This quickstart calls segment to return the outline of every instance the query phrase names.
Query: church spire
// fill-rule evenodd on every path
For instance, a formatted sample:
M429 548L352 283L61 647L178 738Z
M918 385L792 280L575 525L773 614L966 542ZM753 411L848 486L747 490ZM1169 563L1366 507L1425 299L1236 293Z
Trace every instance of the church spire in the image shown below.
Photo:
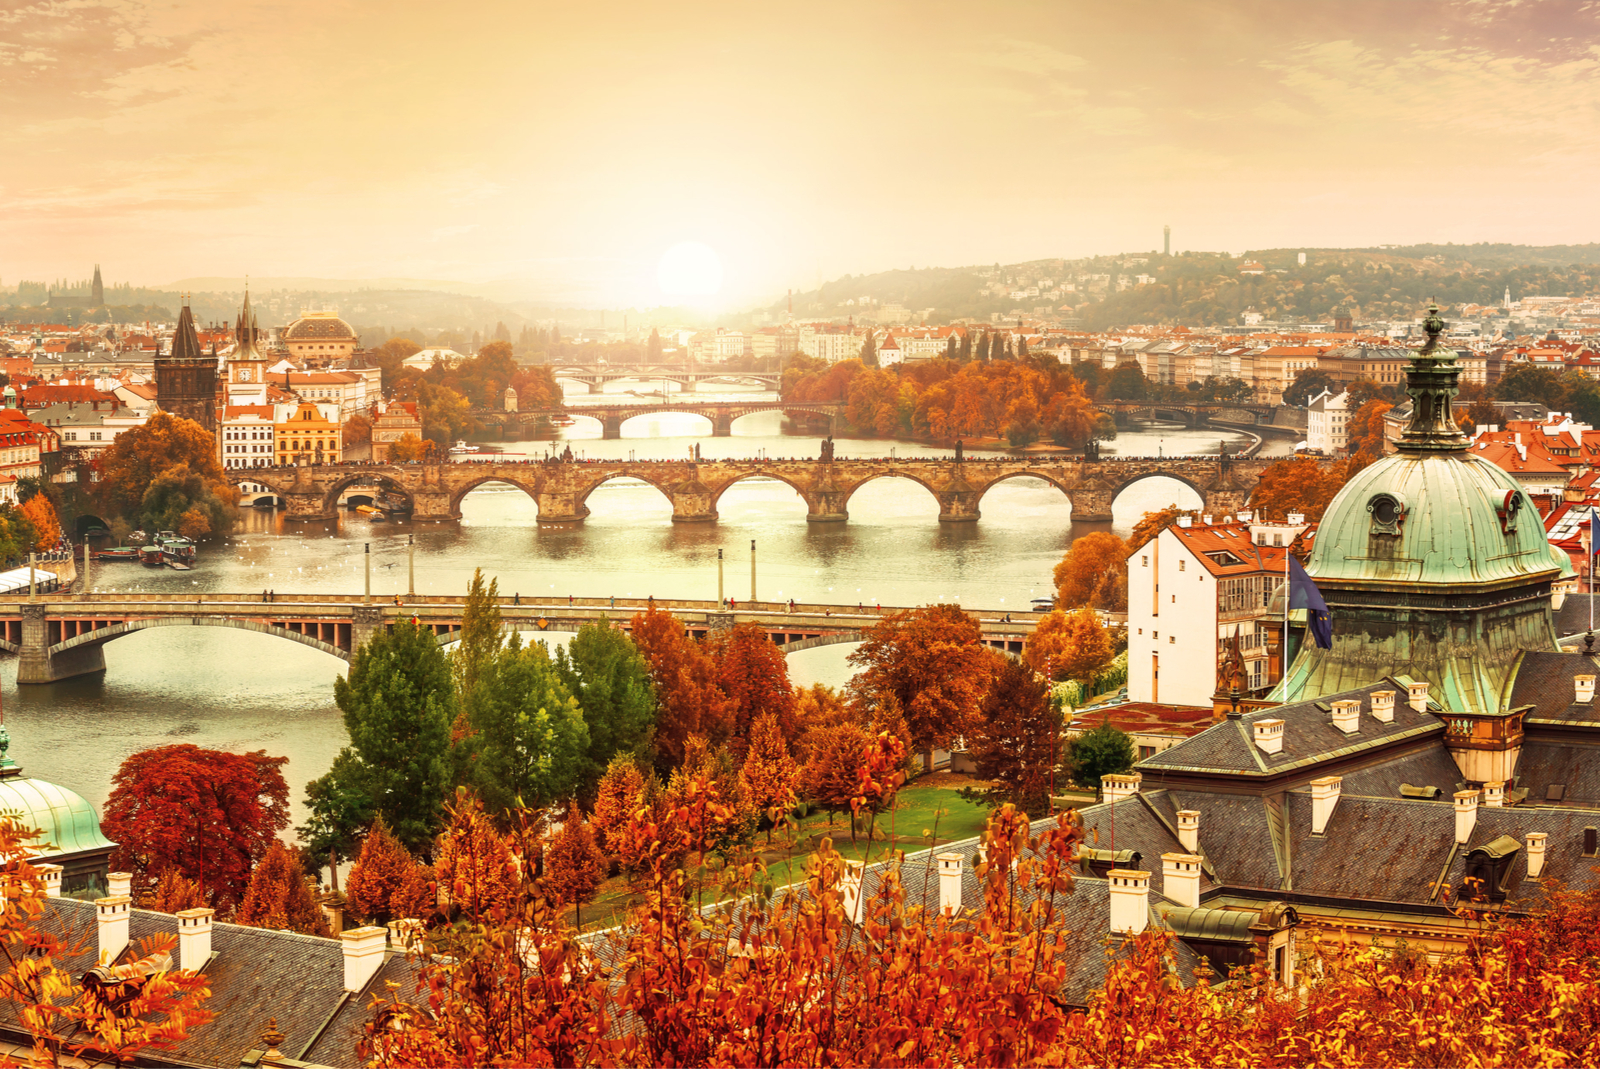
M1458 392L1459 369L1456 364L1456 352L1439 340L1445 326L1436 303L1430 303L1428 315L1423 324L1428 337L1426 345L1414 355L1407 377L1407 393L1413 403L1410 421L1398 444L1401 453L1418 454L1464 451L1471 444L1454 419L1451 404Z
M189 297L185 295L170 354L170 359L203 359L204 355L201 349L189 302Z

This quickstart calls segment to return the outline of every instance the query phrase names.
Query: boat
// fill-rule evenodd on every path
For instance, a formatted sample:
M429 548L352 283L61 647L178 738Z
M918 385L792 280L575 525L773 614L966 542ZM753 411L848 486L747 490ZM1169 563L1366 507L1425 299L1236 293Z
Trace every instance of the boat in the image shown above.
M139 559L139 551L137 547L131 546L120 546L96 551L93 556L96 561L109 562L131 562Z
M354 511L365 516L377 516L381 515L381 510L373 505L365 504L355 506Z
M381 493L375 500L375 504L387 514L410 514L413 510L412 502L404 496L388 493Z
M557 415L549 417L549 421L553 426L560 427L569 427L575 425L576 421L574 417L566 415Z
M139 547L138 556L140 563L148 567L160 567L163 562L163 554L160 547L153 545Z
M169 560L164 562L168 568L178 571L191 571L193 567L189 564L178 560Z
M450 455L474 454L479 452L479 447L470 445L464 440L458 440L449 450Z
M170 531L160 531L155 537L153 544L163 560L190 563L196 558L196 547L193 541Z

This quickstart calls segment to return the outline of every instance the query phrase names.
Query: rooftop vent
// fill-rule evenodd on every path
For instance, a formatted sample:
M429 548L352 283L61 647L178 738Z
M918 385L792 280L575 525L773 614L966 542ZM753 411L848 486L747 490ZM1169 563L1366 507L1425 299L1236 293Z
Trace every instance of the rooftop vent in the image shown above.
M1178 838L1185 852L1191 854L1198 854L1198 841L1200 818L1200 812L1195 810L1184 810L1177 813Z
M1312 780L1310 784L1312 796L1312 835L1323 835L1330 821L1340 796L1342 778L1330 776Z
M1408 704L1415 712L1426 713L1428 708L1430 685L1427 681L1421 682L1412 682L1408 684Z
M1332 703L1332 724L1344 734L1353 734L1359 730L1359 717L1361 704L1359 700L1340 700Z
M1136 935L1144 931L1148 923L1148 902L1149 874L1143 871L1115 869L1108 873L1110 897L1110 928L1113 933Z
M1393 723L1396 692L1392 690L1374 691L1370 696L1370 711L1373 717L1383 723Z
M1454 793L1455 823L1455 839L1458 844L1465 844L1470 838L1476 823L1479 798L1479 792L1475 790L1467 790Z
M1266 754L1279 754L1282 750L1285 723L1282 719L1273 718L1254 721L1254 741L1258 748Z
M1400 787L1400 797L1433 801L1438 799L1442 793L1441 787L1433 786L1414 786L1403 782Z
M1529 878L1537 879L1541 876L1544 865L1548 833L1536 832L1531 832L1526 835L1527 855L1527 874Z
M1575 691L1575 701L1579 704L1591 704L1594 699L1596 687L1596 676L1592 674L1573 676Z

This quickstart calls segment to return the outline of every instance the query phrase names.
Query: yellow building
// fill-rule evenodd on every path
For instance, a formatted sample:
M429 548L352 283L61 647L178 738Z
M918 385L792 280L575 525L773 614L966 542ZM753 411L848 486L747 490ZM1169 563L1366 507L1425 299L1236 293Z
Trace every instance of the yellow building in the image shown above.
M338 403L301 402L276 405L274 437L277 448L277 462L280 466L340 463L342 455L342 430Z

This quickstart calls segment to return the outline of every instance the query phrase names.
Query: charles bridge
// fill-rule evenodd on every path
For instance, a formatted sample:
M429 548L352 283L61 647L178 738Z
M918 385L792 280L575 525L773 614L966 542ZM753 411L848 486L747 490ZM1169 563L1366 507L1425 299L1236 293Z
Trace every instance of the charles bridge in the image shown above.
M453 641L461 629L463 597L403 595L386 598L363 595L275 594L268 601L262 594L90 593L0 597L0 649L19 656L17 683L48 683L105 670L103 646L116 638L148 629L181 626L226 627L256 632L309 646L347 661L375 632L410 618L433 630L442 644ZM627 631L632 615L649 607L672 611L694 637L751 621L763 628L785 653L835 643L860 642L864 631L898 608L887 607L735 601L727 607L714 601L595 598L527 600L514 596L498 600L504 630L568 632L602 618ZM1016 655L1034 629L1036 617L1020 613L1014 620L1002 612L968 611L979 624L983 644Z
M549 365L549 370L556 379L584 385L590 393L600 393L605 383L619 381L674 382L687 391L694 391L699 383L711 381L745 383L776 391L781 383L781 372L738 371L711 365L700 365L689 363L594 364L562 363Z
M623 423L635 417L668 414L693 414L703 416L712 423L712 437L731 437L733 422L743 416L760 412L804 413L826 417L831 432L834 419L844 410L844 404L828 402L739 401L718 402L694 402L670 401L663 403L630 403L569 405L558 411L566 417L588 417L601 423L603 440L621 439ZM526 424L542 417L559 414L555 411L530 410L524 413L486 413L478 417L480 422L498 422L503 430L506 423L513 421L523 425L523 432L528 431Z
M585 501L598 487L614 479L636 479L655 487L671 502L674 522L715 522L719 498L732 486L745 479L774 479L790 485L806 503L808 521L846 521L850 497L865 484L879 478L904 478L923 486L938 502L941 522L978 521L982 496L996 484L1016 477L1048 481L1068 497L1075 520L1110 521L1114 499L1134 484L1157 476L1184 483L1200 497L1204 511L1223 514L1245 507L1263 471L1274 462L1271 458L1197 456L1087 460L1072 458L966 459L916 458L546 462L473 461L441 464L339 465L239 469L227 472L232 482L256 484L277 498L291 518L333 518L343 494L353 487L373 487L409 499L415 520L459 519L464 495L484 484L497 481L518 488L536 501L539 523L579 522L590 513Z

